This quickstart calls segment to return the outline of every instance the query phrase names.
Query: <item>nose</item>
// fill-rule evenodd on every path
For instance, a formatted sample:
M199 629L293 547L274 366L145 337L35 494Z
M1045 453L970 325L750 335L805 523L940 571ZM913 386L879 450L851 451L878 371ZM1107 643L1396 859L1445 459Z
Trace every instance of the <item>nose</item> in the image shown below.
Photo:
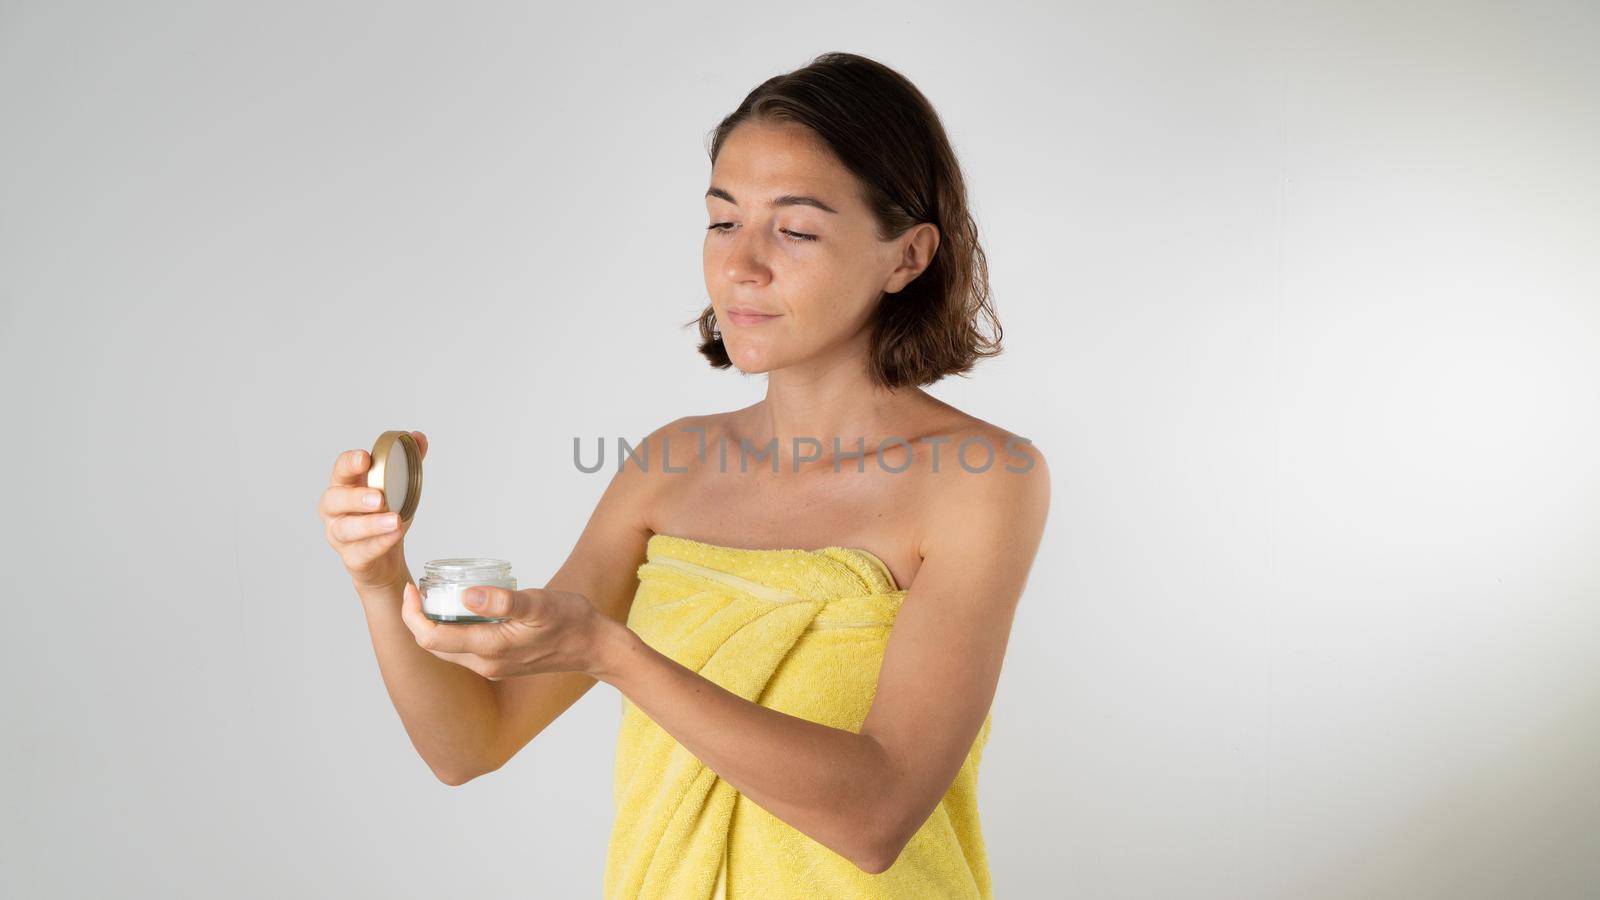
M746 226L734 230L733 234L724 237L725 254L722 265L724 275L730 282L763 284L770 279L770 271L765 265L760 231Z

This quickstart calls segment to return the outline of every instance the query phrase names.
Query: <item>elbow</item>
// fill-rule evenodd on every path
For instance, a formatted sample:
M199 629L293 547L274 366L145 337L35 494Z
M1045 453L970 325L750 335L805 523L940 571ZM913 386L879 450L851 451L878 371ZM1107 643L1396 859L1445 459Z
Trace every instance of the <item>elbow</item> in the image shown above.
M476 777L475 775L466 773L459 773L435 770L434 774L440 782L448 786L459 786L464 784Z
M463 770L433 769L436 778L442 783L448 786L459 786L498 769L498 765L492 767L473 770Z
M900 820L896 819L894 823L873 829L871 835L871 844L853 858L852 862L860 869L869 874L880 874L892 867L910 841L912 833L899 825Z
M851 859L861 871L874 875L881 874L893 866L909 843L918 828L910 827L911 817L907 812L901 782L885 757L883 767L870 783L870 789L856 793L864 805L857 808L858 822L870 823L870 827L861 829L866 846ZM882 755L881 745L877 745Z
M889 841L881 841L866 853L857 856L853 861L858 868L869 874L877 875L887 871L897 861L907 842L903 840L896 839Z
M876 875L884 873L892 864L892 860L887 864L884 863L881 856L876 857L864 858L859 858L853 861L856 866L862 871L868 874Z

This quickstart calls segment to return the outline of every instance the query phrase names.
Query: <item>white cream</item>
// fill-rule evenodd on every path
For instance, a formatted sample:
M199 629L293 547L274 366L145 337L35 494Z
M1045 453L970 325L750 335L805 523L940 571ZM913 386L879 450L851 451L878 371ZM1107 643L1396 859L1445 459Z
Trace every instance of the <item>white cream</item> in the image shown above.
M479 586L496 587L513 591L517 589L516 579L511 575L511 564L503 560L488 558L451 558L431 561L425 565L423 577L418 583L424 613L432 617L464 617L474 621L503 621L503 617L487 617L467 607L463 601L463 595L468 588Z
M425 613L441 616L474 616L479 614L466 606L461 597L469 585L448 583L431 587L423 599L422 605Z

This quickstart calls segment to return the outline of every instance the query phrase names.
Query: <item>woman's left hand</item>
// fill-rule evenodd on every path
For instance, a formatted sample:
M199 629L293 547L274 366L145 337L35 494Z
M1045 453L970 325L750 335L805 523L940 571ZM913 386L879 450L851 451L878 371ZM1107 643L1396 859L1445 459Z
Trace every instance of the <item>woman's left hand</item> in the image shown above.
M463 592L463 601L476 614L488 617L505 617L505 621L482 623L447 623L431 621L422 611L420 594L415 584L408 582L403 593L401 617L415 636L418 645L438 657L467 668L492 681L547 672L593 671L601 630L608 622L583 594L536 588L515 591L489 586L475 586ZM474 594L482 601L474 605Z

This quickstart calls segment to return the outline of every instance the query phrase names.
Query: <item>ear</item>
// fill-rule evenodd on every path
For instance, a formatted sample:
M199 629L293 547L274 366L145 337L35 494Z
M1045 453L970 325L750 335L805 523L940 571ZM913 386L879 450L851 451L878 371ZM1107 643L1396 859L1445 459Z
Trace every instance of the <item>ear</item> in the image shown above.
M911 228L897 240L900 250L900 261L886 281L883 289L885 293L897 293L914 280L929 266L940 243L940 234L937 226L932 223L921 223Z

